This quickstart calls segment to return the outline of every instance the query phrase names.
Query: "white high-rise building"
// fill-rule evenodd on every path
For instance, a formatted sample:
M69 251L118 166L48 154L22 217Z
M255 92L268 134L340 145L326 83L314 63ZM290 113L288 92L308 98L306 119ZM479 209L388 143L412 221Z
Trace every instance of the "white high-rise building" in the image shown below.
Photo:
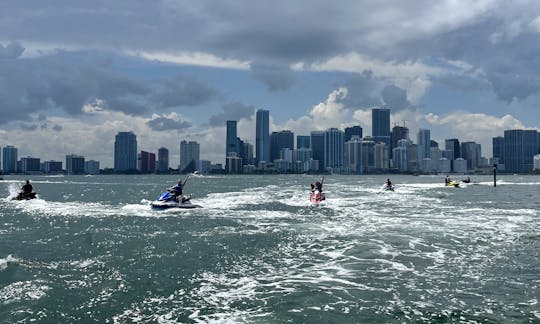
M360 137L356 135L353 135L350 140L345 143L345 167L349 168L350 171L358 174L362 173L362 141Z
M428 129L419 129L419 130L417 134L417 149L419 169L420 171L424 171L426 168L423 164L424 159L429 158L431 157L430 152L431 154L430 145L430 130Z
M199 160L200 150L200 144L194 141L187 142L183 139L180 143L180 159L179 172L190 172L195 171L197 167L195 162Z

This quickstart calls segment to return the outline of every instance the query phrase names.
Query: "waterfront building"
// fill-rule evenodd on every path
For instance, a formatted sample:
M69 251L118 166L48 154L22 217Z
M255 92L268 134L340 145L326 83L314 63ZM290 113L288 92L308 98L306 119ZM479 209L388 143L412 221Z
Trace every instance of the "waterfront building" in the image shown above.
M536 170L540 170L540 154L533 156L533 169Z
M398 147L398 142L401 140L409 140L409 130L407 127L403 126L397 126L397 125L392 128L391 135L391 149Z
M90 161L85 161L84 166L84 173L87 174L94 175L98 175L100 172L100 165L99 161L93 160L88 160Z
M238 174L242 173L243 168L242 167L242 159L234 154L235 153L231 152L231 155L227 156L226 159L226 165L225 169L226 173L233 174Z
M324 132L324 166L325 170L332 169L341 169L343 166L343 162L344 136L344 132L335 128L331 128Z
M481 152L481 148L480 144L473 142L461 142L461 157L467 161L467 169L471 171L475 171L476 169L480 167Z
M196 170L201 174L206 174L210 172L211 168L211 161L207 160L198 160L196 166Z
M270 162L280 158L280 151L285 148L294 149L294 133L288 130L282 130L284 131L274 132L270 136Z
M48 174L55 173L61 173L62 171L62 161L56 161L50 160L52 161L45 161L41 164L43 164L42 168L41 168L43 172Z
M345 160L344 165L352 172L358 174L362 174L362 138L358 135L353 135L349 140L345 142Z
M241 151L241 156L243 165L254 165L254 148L253 144L245 142L242 142L243 148Z
M154 153L152 153L145 151L141 151L140 156L140 171L142 174L155 173L156 169L156 157Z
M419 129L417 136L417 151L418 157L417 155L418 168L421 173L425 168L422 164L424 159L429 158L431 153L430 146L431 142L430 135L430 129Z
M362 148L361 155L362 158L361 163L362 173L369 173L373 171L375 166L375 151L374 153L375 142L371 140L368 138L364 138L361 143Z
M533 169L533 163L534 155L538 154L538 132L535 130L523 130L520 129L516 130L508 130L504 131L504 157L503 161L505 165L506 172L523 173L531 172Z
M194 141L187 142L183 139L180 143L180 157L179 172L183 173L187 173L192 172L196 170L196 163L200 158L200 146L198 142ZM232 151L228 153L231 155L237 156L237 153Z
M406 172L409 171L408 154L409 156L409 148L411 144L408 139L402 139L397 142L397 146L393 150L393 164L395 168L402 172Z
M115 139L114 154L114 171L123 173L126 172L133 172L137 170L137 142L136 135L132 131L128 132L120 132L116 135Z
M312 148L313 159L318 161L318 165L319 167L318 171L323 171L324 169L324 155L325 147L324 143L325 133L324 131L312 131L310 134L311 150Z
M312 149L303 147L293 151L293 153L292 160L295 161L307 162L313 158L313 156Z
M158 149L158 154L157 171L160 173L167 173L169 170L169 151L166 147L162 147Z
M500 137L496 137L492 138L492 157L498 159L498 163L504 163L504 146L505 144L504 137L498 136Z
M238 157L240 154L239 145L238 141L237 132L237 121L233 120L230 120L226 121L226 152L225 156L229 156L231 153L235 153Z
M2 168L4 174L15 173L17 172L18 150L16 147L9 145L2 148Z
M347 142L351 140L353 136L356 136L360 138L360 140L363 136L363 130L361 126L357 125L358 126L346 127L344 131L345 135L344 137L344 141Z
M437 172L440 173L450 173L451 171L451 160L450 160L446 158L440 158L439 160L438 158Z
M269 120L269 110L258 109L256 113L256 141L255 145L256 147L256 163L258 164L261 162L271 162L270 157L270 143Z
M386 108L372 108L372 140L376 143L380 142L384 142L388 151L388 156L391 157L390 153L391 147L390 117L390 109Z
M309 148L311 147L310 140L310 136L304 135L298 135L297 138L297 144L296 148L298 149L303 148Z
M374 165L375 169L381 170L385 170L387 169L389 164L388 161L388 151L387 144L384 142L377 142L379 143L375 143L374 150Z
M73 154L69 155L66 155L66 174L71 175L84 174L85 172L85 160L84 156Z
M29 157L25 157L21 159L20 163L21 161L20 169L22 173L27 174L35 174L40 172L41 167L39 158Z
M467 173L468 171L467 164L467 160L466 160L462 158L458 158L453 161L454 171L453 169L454 173Z

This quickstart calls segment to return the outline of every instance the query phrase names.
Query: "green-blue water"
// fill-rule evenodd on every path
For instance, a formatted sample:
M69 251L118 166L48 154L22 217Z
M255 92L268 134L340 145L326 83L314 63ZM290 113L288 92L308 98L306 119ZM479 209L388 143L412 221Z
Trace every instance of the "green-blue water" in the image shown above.
M176 176L150 176L32 177L39 199L21 202L10 201L24 177L8 176L0 184L0 322L12 323L46 322L51 323L91 322L102 323L239 323L386 323L391 322L540 323L540 177L500 176L497 187L493 189L491 176L472 176L474 183L458 188L445 188L443 176L392 176L396 192L381 192L384 176L325 176L327 203L312 207L308 200L310 183L317 180L316 176L294 175L270 176L200 176L190 178L185 192L193 194L192 202L204 207L190 210L152 211L148 204L166 188L174 184Z

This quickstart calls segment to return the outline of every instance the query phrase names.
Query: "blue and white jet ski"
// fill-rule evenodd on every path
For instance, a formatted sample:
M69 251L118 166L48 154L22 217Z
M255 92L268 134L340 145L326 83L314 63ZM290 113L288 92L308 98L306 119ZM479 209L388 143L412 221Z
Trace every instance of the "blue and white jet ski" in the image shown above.
M167 209L174 208L189 209L202 207L203 206L192 204L190 200L192 196L185 196L181 198L180 202L172 192L168 191L160 195L158 199L154 201L150 204L153 209Z

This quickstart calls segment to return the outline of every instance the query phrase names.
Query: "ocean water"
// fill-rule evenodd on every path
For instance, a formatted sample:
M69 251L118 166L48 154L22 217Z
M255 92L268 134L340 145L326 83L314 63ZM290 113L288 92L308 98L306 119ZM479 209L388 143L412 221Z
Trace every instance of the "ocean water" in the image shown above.
M490 176L473 176L473 183L457 188L443 187L444 176L392 176L395 192L380 191L386 176L326 176L323 184L328 200L320 206L309 205L309 184L319 178L307 175L251 176L192 176L185 189L203 209L155 211L148 204L177 180L175 176L103 176L32 177L39 199L29 201L11 201L24 177L7 176L0 183L0 323L50 323L350 323L540 323L540 176L499 176L496 189Z

